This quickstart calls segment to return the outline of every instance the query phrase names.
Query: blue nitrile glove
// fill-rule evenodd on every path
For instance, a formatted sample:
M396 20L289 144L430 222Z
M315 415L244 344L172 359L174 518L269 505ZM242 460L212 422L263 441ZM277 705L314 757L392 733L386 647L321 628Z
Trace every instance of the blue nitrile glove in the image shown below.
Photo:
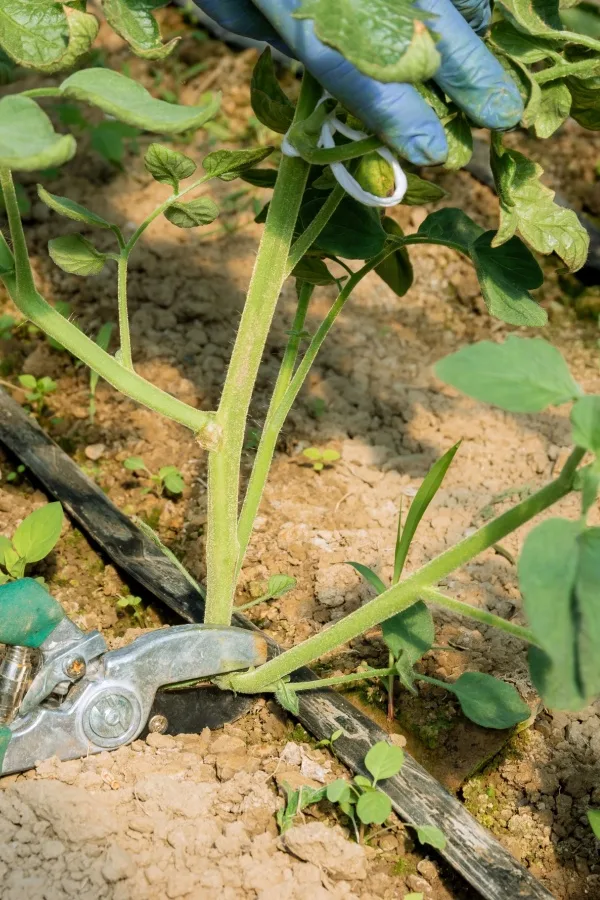
M378 82L362 74L337 51L325 45L315 36L312 21L293 19L292 14L300 4L300 0L195 0L205 13L229 31L267 42L301 61L325 89L403 157L418 165L442 163L448 153L444 131L436 115L413 87L407 84ZM521 97L515 84L477 35L486 31L490 18L489 0L418 0L418 7L437 16L433 29L441 36L437 45L442 61L434 80L476 125L496 129L515 127L521 117L523 109Z

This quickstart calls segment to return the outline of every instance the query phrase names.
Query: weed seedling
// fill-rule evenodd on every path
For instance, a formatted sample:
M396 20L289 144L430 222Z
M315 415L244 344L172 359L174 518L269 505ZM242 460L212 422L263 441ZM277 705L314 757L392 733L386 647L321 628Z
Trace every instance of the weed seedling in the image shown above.
M116 604L119 609L126 610L140 628L146 628L146 619L144 611L142 599L138 596L129 594L119 596Z
M141 493L145 494L155 490L155 485L160 493L166 492L174 496L178 496L182 494L185 484L183 477L180 471L177 467L172 465L161 467L157 474L152 474L145 464L141 457L130 457L123 462L124 469L136 473L145 473L153 485L144 488Z
M19 464L15 470L11 470L7 475L5 481L13 483L18 483L25 472L26 468L23 464Z
M55 392L57 388L56 382L48 376L44 376L39 378L29 374L19 375L19 382L26 391L25 396L27 400L39 417L46 412L46 398L51 394Z
M323 470L326 466L329 467L335 462L340 459L340 453L333 449L321 449L314 447L310 447L302 450L302 455L308 459L312 465L313 470L317 472Z
M51 552L60 537L63 521L63 511L60 503L52 502L35 510L21 522L10 538L0 535L0 584L23 577L27 566L43 559Z
M319 749L322 748L326 748L335 754L334 744L343 734L343 730L336 730L331 734L330 738L319 741L315 744L315 748Z
M243 605L236 607L236 611L245 611L259 604L273 599L277 599L295 588L297 582L295 578L282 574L275 574L270 576L266 584L262 593L256 598Z

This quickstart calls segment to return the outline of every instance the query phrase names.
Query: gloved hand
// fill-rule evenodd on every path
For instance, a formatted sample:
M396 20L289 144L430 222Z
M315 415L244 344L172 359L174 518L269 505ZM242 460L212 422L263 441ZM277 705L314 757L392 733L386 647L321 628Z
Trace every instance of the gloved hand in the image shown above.
M448 151L443 127L434 112L411 85L378 82L362 74L337 51L325 45L315 36L312 21L294 19L291 14L299 5L299 0L194 0L207 15L231 32L264 41L300 60L324 88L401 156L418 165L443 163ZM435 81L475 124L494 129L505 129L515 126L521 118L523 107L521 97L515 84L477 35L486 31L490 18L489 0L418 0L418 7L437 16L432 28L440 37L437 47L442 59Z

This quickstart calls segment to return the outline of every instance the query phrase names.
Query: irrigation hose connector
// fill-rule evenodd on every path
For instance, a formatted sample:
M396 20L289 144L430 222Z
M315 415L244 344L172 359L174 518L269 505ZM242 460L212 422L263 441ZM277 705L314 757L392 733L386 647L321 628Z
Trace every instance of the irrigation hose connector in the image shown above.
M388 163L394 176L394 190L389 196L383 197L365 190L353 176L342 162L333 162L329 164L332 172L337 181L349 195L364 205L372 207L391 207L397 205L402 201L407 189L407 178L400 164L388 148L380 147L374 151ZM334 134L338 132L352 141L360 141L370 137L367 133L352 128L339 120L332 111L325 120L322 126L317 146L324 149L336 149ZM284 155L291 157L300 157L300 153L291 143L288 130L282 141L281 150ZM325 91L316 106L323 104L331 95Z

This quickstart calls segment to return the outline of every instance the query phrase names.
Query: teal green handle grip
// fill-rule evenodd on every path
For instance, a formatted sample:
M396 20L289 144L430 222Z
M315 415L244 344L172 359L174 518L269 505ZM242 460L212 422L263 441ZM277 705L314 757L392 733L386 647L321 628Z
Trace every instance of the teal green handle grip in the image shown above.
M0 643L23 646L37 649L66 615L62 607L35 579L23 578L0 586Z

